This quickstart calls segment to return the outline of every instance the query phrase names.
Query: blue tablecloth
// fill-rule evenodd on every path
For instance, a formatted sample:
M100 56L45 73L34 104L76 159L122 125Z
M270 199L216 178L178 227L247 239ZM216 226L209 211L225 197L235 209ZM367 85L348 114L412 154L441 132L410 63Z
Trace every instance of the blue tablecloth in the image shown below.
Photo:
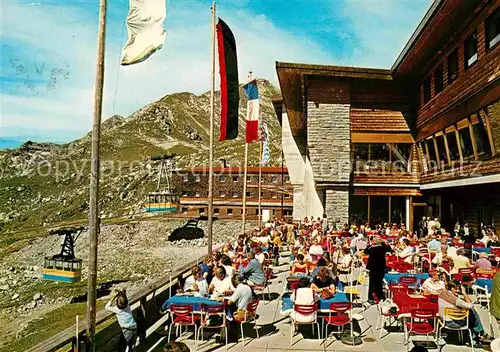
M473 251L480 253L488 253L488 255L491 251L491 248L475 247L474 246Z
M410 274L406 273L389 273L385 274L384 278L388 285L389 284L395 284L399 283L399 281L400 277L405 276L416 276L417 278L417 283L422 284L428 277L429 279L429 274L425 273Z
M479 286L483 288L486 286L488 288L488 292L492 293L491 292L492 286L492 280L490 279L478 279L474 282L474 286L475 285Z
M336 293L332 298L328 299L319 299L319 310L324 312L329 311L331 303L338 302L347 302L349 301L345 293L340 292L336 292ZM285 293L282 297L282 301L281 314L287 314L291 312L293 308L293 303L290 297L292 293Z
M201 304L203 303L210 306L214 306L221 305L222 302L211 300L207 298L202 297L190 296L182 296L176 295L165 301L162 306L162 310L165 311L173 304L186 305L190 305L193 307L193 311L197 311L197 312L201 311Z

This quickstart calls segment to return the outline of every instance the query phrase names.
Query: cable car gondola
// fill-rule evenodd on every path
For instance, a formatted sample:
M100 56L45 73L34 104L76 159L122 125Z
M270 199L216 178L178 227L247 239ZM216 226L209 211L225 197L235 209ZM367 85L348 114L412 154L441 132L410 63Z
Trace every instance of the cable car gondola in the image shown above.
M69 228L63 228L51 231L49 234L55 234L61 236L65 236L61 244L61 249L60 253L49 257L45 257L43 273L43 279L47 280L63 282L77 282L81 280L82 260L75 257L74 245L84 228L82 227L73 227Z
M155 192L148 194L145 207L147 213L168 212L177 212L179 208L179 197L170 189L170 178L172 173L173 163L173 158L178 155L174 154L168 154L164 155L151 157L151 161L160 161L157 185ZM166 180L166 184L162 184L162 179Z

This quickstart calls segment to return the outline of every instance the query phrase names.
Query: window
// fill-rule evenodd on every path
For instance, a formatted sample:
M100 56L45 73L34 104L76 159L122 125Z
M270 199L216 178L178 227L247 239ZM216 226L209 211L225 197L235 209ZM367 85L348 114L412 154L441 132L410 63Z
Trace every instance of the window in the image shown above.
M489 156L491 151L489 140L484 124L480 117L476 115L471 115L471 122L473 129L474 140L475 140L477 152L479 156Z
M195 175L195 181L197 182L201 182L201 179L200 175Z
M188 208L184 207L183 207L181 211L182 211L183 214L186 214L188 212Z
M225 196L225 192L224 191L220 191L219 194L220 198L224 198Z
M200 208L199 211L199 215L204 215L205 213L205 208Z
M464 47L464 66L466 70L468 68L477 61L477 31L475 31L465 40Z
M275 199L277 198L277 193L272 193L272 198Z
M285 193L285 198L290 198L290 194L289 193Z
M450 84L458 78L459 72L458 50L456 49L448 58L448 84Z
M435 168L437 166L436 153L433 139L431 138L426 140L426 145L428 153L428 157L429 167L431 169Z
M441 165L442 164L448 164L448 160L447 156L445 142L443 133L435 136L435 138L438 150L438 153Z
M225 178L224 175L220 175L219 177L219 181L222 183L225 182Z
M246 193L246 197L251 197L251 192L247 191Z
M356 170L360 171L365 170L384 170L386 169L390 159L390 150L388 145L384 143L374 143L370 144L362 143L354 143L354 157L356 165Z
M188 196L188 192L186 191L182 191L182 195L183 197L187 197Z
M259 211L257 208L255 211L256 215L259 215Z
M195 194L196 197L200 197L200 192L198 191L196 191Z
M252 182L253 178L252 176L247 176L247 182Z
M434 94L436 95L442 91L443 91L443 66L441 63L436 69L434 72L433 77L434 75Z
M392 166L393 170L401 172L408 172L408 161L410 158L412 144L406 143L396 143L392 145Z
M456 135L456 132L454 128L452 128L446 130L446 137L448 145L448 147L450 155L450 160L454 161L455 160L459 160L460 158Z
M462 151L463 158L466 159L470 158L474 156L474 152L472 142L470 131L467 119L464 119L458 123L460 146Z
M227 210L227 215L233 215L233 209L229 208Z
M495 12L486 19L485 24L486 45L486 49L489 50L496 46L500 40L500 7Z
M234 197L232 198L238 198L238 193L237 192L233 192L232 196Z
M219 215L219 208L214 208L214 215Z
M277 178L278 177L274 176L272 177L271 178L271 182L273 183L277 183Z
M260 192L260 196L263 197L264 197L264 192Z
M183 182L188 182L188 179L189 181L188 175L184 175L183 178Z
M239 177L237 176L233 176L233 182L238 182L239 181Z
M284 182L286 183L290 182L290 180L289 176L284 176Z
M430 77L428 77L424 80L423 85L423 100L424 104L428 102L431 98L431 81Z

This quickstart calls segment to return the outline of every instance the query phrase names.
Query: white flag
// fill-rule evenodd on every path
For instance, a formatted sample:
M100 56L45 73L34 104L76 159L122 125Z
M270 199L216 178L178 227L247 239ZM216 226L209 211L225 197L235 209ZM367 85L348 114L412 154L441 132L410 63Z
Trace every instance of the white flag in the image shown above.
M162 47L165 39L165 31L163 28L163 23L166 17L166 0L129 0L129 13L126 21L128 32L128 40L123 49L121 65L129 65L142 62Z

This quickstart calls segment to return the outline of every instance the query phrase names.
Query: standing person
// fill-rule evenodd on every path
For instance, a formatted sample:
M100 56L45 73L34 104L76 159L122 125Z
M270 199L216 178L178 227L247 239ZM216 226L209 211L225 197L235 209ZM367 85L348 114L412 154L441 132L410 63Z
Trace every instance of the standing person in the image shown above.
M388 245L387 241L383 241L379 239L374 246L369 246L365 249L364 253L368 255L367 269L370 270L369 277L369 300L373 300L373 294L375 294L379 300L384 300L383 285L383 281L385 273L386 267L386 261L385 254L392 251L391 247Z
M328 227L328 222L327 215L325 214L323 214L322 225L322 233L325 234L327 233Z
M137 333L137 325L132 313L131 309L129 305L125 290L117 291L108 303L106 304L105 309L116 314L117 319L122 331L119 342L118 351L126 351L127 347L129 351L132 351L136 341ZM112 305L116 302L116 306Z
M460 221L457 217L457 220L454 227L453 235L458 237L460 235L461 231L461 226Z
M500 271L498 272L497 272L493 278L492 283L492 289L490 303L490 312L491 314L497 321L500 325Z

